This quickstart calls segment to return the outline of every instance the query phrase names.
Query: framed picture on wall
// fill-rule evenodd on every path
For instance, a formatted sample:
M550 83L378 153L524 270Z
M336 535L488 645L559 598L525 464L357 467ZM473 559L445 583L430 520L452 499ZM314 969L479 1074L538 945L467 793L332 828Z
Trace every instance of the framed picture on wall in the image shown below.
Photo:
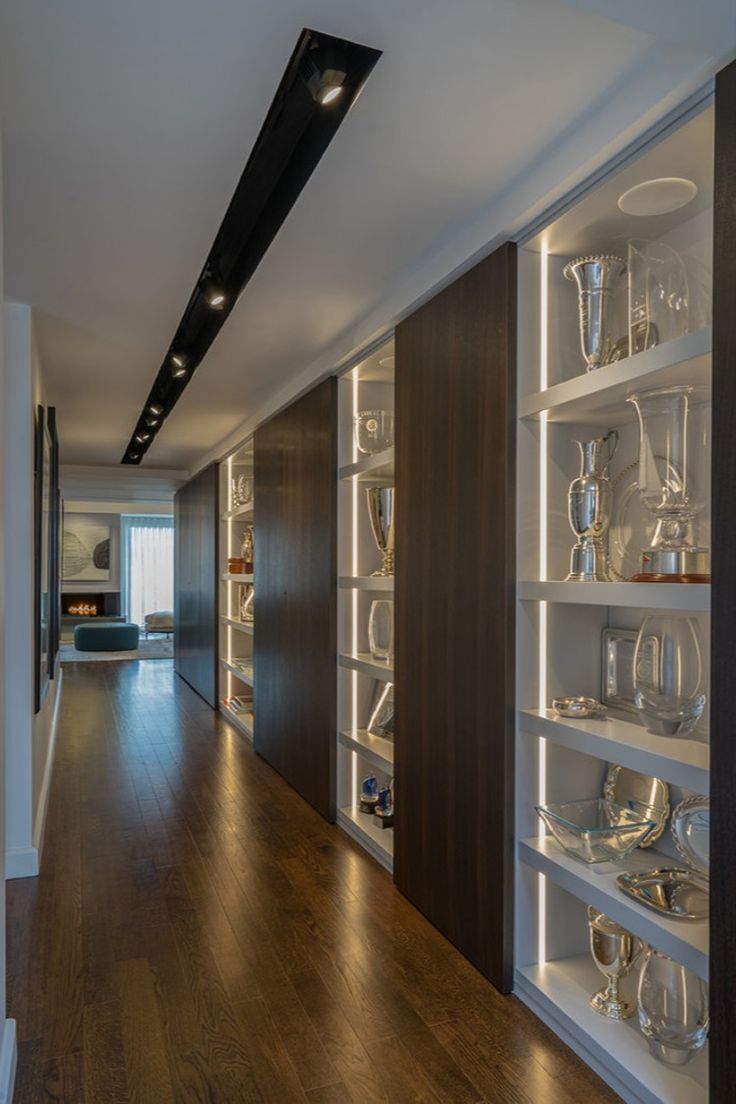
M35 711L39 712L47 691L50 677L49 663L50 651L50 621L51 605L50 582L50 541L52 508L51 487L52 444L43 406L38 406L35 431L34 500L35 643Z
M61 545L61 497L59 483L59 449L55 407L48 407L46 420L51 449L50 483L49 542L49 594L50 598L49 617L49 648L48 655L49 677L55 679L60 639L61 613L61 573L60 569Z
M63 581L87 582L110 581L110 543L111 531L109 525L101 524L94 519L70 514L65 521L63 535L63 553L62 576Z

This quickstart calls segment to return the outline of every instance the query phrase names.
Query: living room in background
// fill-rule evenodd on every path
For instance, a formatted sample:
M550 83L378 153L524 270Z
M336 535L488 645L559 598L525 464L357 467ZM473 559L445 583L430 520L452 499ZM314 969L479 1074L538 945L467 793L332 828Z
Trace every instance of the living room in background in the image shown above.
M145 628L145 618L151 614L173 610L174 555L174 519L170 516L140 515L121 515L122 607L126 620Z

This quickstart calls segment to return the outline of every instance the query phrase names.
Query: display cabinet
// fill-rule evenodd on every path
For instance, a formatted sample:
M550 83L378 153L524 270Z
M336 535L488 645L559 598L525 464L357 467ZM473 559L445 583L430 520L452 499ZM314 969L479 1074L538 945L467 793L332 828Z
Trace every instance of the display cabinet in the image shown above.
M642 1104L701 1104L708 1100L707 995L709 974L708 853L710 774L710 582L713 193L714 110L708 106L646 147L522 244L519 250L517 481L517 667L515 991L627 1101ZM649 886L649 906L623 892L620 875L689 868L689 842L701 859L701 870L685 877L703 892L683 889L671 895L669 915L650 906L667 895L656 878ZM594 698L606 708L587 716L566 717L562 697ZM644 842L622 858L635 836L624 837L623 819L644 822ZM593 847L596 839L606 844L604 861L584 862L569 851ZM620 977L620 997L590 998L607 985L602 969ZM534 810L552 807L553 836ZM698 797L698 819L687 818L682 802ZM673 836L673 826L687 837L684 851ZM697 920L675 915L690 903ZM582 842L572 823L592 829ZM568 805L600 797L604 804Z
M394 417L394 347L391 339L338 379L338 649L337 822L387 869L392 870L394 829L390 809L383 809L384 816L370 810L382 791L381 806L391 800L394 769L393 676Z
M254 480L253 443L252 438L221 461L219 471L220 535L219 545L221 561L218 565L219 583L219 708L231 723L252 742L254 731L253 692L254 678L253 650L254 634L254 605L255 591L253 570L255 485Z

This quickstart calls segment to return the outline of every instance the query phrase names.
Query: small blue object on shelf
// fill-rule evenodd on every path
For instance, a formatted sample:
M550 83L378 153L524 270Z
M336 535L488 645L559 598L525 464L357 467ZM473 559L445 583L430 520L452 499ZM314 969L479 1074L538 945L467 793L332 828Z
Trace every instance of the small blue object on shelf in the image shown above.
M376 807L379 798L378 789L378 783L376 778L372 773L363 780L361 787L360 804L361 812L372 814Z
M392 827L394 815L393 790L393 786L385 786L378 792L378 799L375 808L375 815L379 822L382 828Z

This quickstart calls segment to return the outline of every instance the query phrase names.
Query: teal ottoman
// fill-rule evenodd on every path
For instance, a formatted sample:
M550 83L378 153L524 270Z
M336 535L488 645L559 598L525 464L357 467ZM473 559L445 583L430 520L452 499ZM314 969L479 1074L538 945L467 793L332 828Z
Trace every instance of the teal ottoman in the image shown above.
M81 624L76 626L74 630L74 647L80 651L120 651L137 650L139 643L139 625L131 623L105 623L103 624Z

